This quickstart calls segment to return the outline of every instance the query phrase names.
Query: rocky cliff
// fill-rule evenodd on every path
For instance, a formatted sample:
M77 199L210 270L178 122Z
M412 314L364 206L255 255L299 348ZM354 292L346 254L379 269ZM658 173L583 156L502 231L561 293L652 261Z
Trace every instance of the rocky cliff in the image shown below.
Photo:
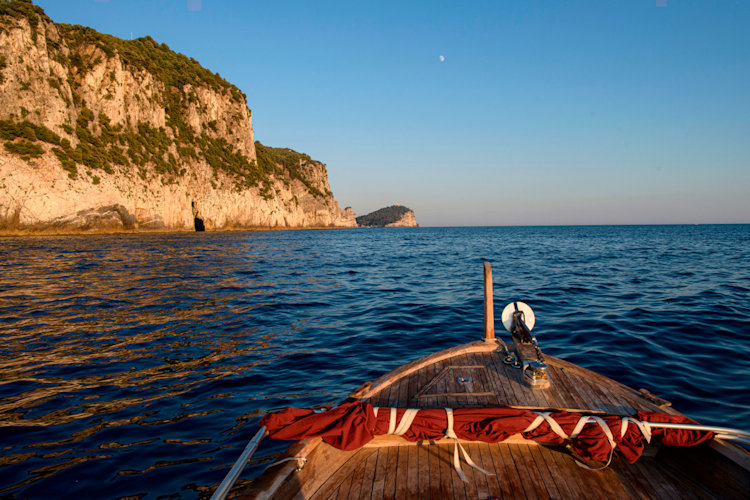
M193 229L196 216L204 221L206 229L267 227L352 227L357 225L351 209L341 210L330 191L325 165L293 150L267 147L253 141L252 116L243 92L190 59L149 38L122 40L85 27L56 24L29 1L0 1L0 206L0 230L166 230Z
M414 212L410 209L406 207L398 205L383 208L369 214L355 218L360 227L418 227Z
M415 215L413 211L409 210L410 211L404 213L399 219L393 222L386 224L385 227L418 227L416 220Z

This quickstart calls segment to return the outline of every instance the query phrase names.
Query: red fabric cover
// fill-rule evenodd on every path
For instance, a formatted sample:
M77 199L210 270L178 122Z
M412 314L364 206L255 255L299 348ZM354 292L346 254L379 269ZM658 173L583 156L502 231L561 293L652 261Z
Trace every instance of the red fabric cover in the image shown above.
M343 450L352 450L363 446L375 436L387 433L390 419L390 408L380 408L377 418L370 403L350 402L317 414L311 409L290 408L264 416L260 424L265 425L273 439L295 440L321 436L326 443ZM531 410L508 408L489 408L485 409L459 408L454 410L454 431L458 438L491 443L503 441L513 434L520 433L534 421L537 415ZM428 409L419 411L413 423L403 437L410 441L442 439L447 428L447 415L444 409ZM611 449L605 433L596 423L587 423L572 444L574 450L584 458L594 460L607 461ZM621 417L601 417L611 430L619 453L630 463L634 463L640 456L644 447L644 440L636 424L629 423L625 436L621 437ZM674 446L692 446L713 438L713 432L653 428L651 440ZM564 440L553 432L547 422L542 422L535 430L522 434L525 439L562 444ZM639 412L634 419L659 422L696 423L688 418L656 412ZM582 415L561 411L550 415L568 435L572 432ZM397 409L397 421L401 420L406 409Z
M474 440L492 443L506 440L510 435L520 432L529 426L536 416L533 412L526 410L509 408L465 409L459 408L453 410L454 420L454 431L459 439ZM439 439L443 437L447 428L447 415L444 409L428 409L420 411L409 429L402 437L409 441ZM390 408L380 408L375 429L375 435L386 434L388 430L390 415ZM397 421L401 420L406 409L397 409Z
M325 442L341 450L354 450L364 445L374 437L375 416L370 403L350 402L317 414L313 409L287 408L281 411L266 414L261 421L261 425L265 425L271 438L283 440L296 440L312 437L322 437Z
M652 428L652 439L655 439L668 446L676 446L680 447L693 446L714 438L714 432L679 429ZM640 411L635 418L652 422L663 422L680 423L697 424L697 422L686 417L667 414L659 412L652 412Z

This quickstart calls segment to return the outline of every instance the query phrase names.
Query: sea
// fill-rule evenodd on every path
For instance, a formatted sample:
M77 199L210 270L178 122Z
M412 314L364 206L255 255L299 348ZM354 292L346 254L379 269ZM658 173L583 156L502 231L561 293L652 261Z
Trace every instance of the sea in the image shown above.
M483 261L492 263L496 317L507 302L524 300L537 315L534 331L544 352L596 371L635 388L644 387L673 403L674 408L703 423L747 428L750 417L750 225L491 227L408 228L0 237L0 498L197 498L210 496L256 431L262 414L274 408L336 404L361 384L420 356L483 337ZM288 445L282 441L264 440L239 482L250 482Z

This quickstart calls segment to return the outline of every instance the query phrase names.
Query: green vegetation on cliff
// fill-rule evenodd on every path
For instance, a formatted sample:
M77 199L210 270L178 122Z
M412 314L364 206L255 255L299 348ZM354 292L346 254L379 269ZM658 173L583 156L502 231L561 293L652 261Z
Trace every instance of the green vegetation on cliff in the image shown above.
M49 91L58 94L73 112L74 122L56 125L68 136L64 139L48 128L30 121L35 116L22 106L15 113L4 114L8 119L0 121L0 132L5 150L26 160L39 157L49 148L72 179L77 176L79 166L112 174L117 166L145 178L150 170L159 175L164 183L178 182L196 161L205 161L217 173L222 172L229 176L239 191L256 185L264 197L271 198L274 178L287 183L294 179L300 180L315 197L331 196L330 192L322 193L307 177L305 165L312 162L309 156L282 148L270 148L256 142L257 160L248 158L232 141L232 134L222 135L219 130L235 130L243 117L235 111L226 116L221 129L215 120L207 123L201 132L189 125L188 113L204 106L196 90L202 88L226 97L234 107L246 106L246 97L238 88L199 64L196 60L173 51L165 44L159 44L149 36L133 40L125 40L78 25L54 24L41 9L27 0L0 0L0 32L23 28L22 18L28 22L34 43L40 48L45 46L49 57L67 70L67 79L51 72L37 77L49 85ZM115 58L139 80L139 73L146 72L152 76L153 89L146 84L151 99L158 99L165 112L165 127L158 127L146 122L113 124L106 114L91 111L102 107L83 101L82 83L92 69ZM0 78L8 64L6 55L0 53ZM20 90L32 90L31 82L21 82ZM109 70L109 77L113 83L117 77L114 70ZM108 92L101 99L112 99Z
M356 218L358 225L365 227L382 227L400 220L406 213L411 211L409 208L398 205L383 208L369 214L362 216Z
M263 172L274 172L278 173L278 165L283 168L290 179L297 179L301 181L314 196L322 197L332 195L330 191L324 193L315 187L311 183L304 174L302 170L305 165L314 161L306 154L297 152L288 148L276 148L265 146L258 141L255 142L258 167Z
M155 128L142 121L135 127L112 126L108 117L101 112L95 120L92 111L84 107L78 116L75 129L70 129L79 141L74 149L68 139L63 139L47 127L26 121L0 120L0 138L7 140L4 146L6 150L27 159L41 156L44 150L34 142L41 142L53 145L52 150L72 179L77 175L77 164L112 174L114 166L135 167L139 175L146 176L146 165L152 165L156 173L162 175L164 182L174 182L186 172L185 168L180 168L176 156L170 151L175 142L168 135L164 128ZM213 138L203 134L194 141L195 149L183 146L175 149L184 161L184 157L198 159L198 154L217 171L224 171L235 179L235 185L238 189L261 184L263 193L267 193L270 180L267 174L279 172L261 172L255 161L251 161L222 138Z
M49 21L49 19L41 8L32 4L31 0L0 0L0 19L4 17L9 18L26 18L31 28L32 41L36 42L38 31L38 24L40 19ZM0 33L4 30L5 21L0 21Z
M89 47L97 47L108 58L118 55L126 66L137 69L142 69L152 74L166 86L181 90L185 85L204 86L221 93L230 93L237 102L246 102L246 97L238 88L211 71L203 67L194 59L173 51L165 44L159 44L149 36L131 40L125 40L98 32L91 28L78 25L56 24L61 35L70 50L70 57L58 52L55 59L62 63L70 63L78 72L90 70L99 54L86 56L81 49ZM26 18L32 30L32 40L36 41L40 21L52 22L41 7L36 6L29 0L0 0L0 16L8 18ZM60 49L60 43L47 37L47 44L49 49ZM0 30L9 23L3 19L0 23Z

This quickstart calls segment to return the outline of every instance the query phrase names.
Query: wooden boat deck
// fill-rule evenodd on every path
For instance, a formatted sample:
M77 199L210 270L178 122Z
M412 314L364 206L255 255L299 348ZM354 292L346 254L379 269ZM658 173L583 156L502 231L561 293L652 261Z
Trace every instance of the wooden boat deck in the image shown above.
M598 410L612 414L631 414L640 409L655 409L654 405L645 406L635 394L627 394L610 380L595 373L554 358L546 357L551 385L548 389L532 390L523 384L522 371L505 364L502 355L496 349L486 352L469 349L467 352L446 358L426 365L364 399L376 406L422 408L512 406ZM459 377L469 378L469 383L458 382ZM607 386L601 386L602 379L611 383ZM481 348L481 343L474 346Z
M474 461L485 470L495 472L496 476L486 476L464 464L463 469L469 482L465 483L457 476L452 466L453 445L372 447L359 449L309 498L324 500L351 499L401 499L406 498L437 499L544 498L589 498L594 499L623 498L673 499L678 498L717 498L699 485L687 480L653 458L642 459L633 466L618 460L603 471L594 472L581 469L563 452L540 445L471 443L463 445Z
M496 474L488 477L461 461L468 484L459 479L452 465L453 443L445 440L417 445L396 436L377 436L363 448L350 452L339 451L319 440L303 440L289 450L288 455L308 455L308 464L297 473L292 466L269 477L263 477L247 491L250 497L264 498L263 491L274 481L278 487L270 498L352 499L367 498L602 498L747 498L750 482L747 452L724 442L675 451L664 448L655 456L643 456L633 466L616 457L606 470L591 471L581 468L563 448L543 445L514 436L502 443L461 442L477 465ZM643 397L641 393L593 372L547 355L551 388L533 390L524 384L521 371L503 363L504 356L494 343L480 341L439 352L403 366L352 393L352 397L383 407L418 408L517 406L542 409L548 408L592 410L614 415L631 415L640 410L678 412ZM710 455L712 467L702 466ZM469 382L458 382L460 377L468 378Z

